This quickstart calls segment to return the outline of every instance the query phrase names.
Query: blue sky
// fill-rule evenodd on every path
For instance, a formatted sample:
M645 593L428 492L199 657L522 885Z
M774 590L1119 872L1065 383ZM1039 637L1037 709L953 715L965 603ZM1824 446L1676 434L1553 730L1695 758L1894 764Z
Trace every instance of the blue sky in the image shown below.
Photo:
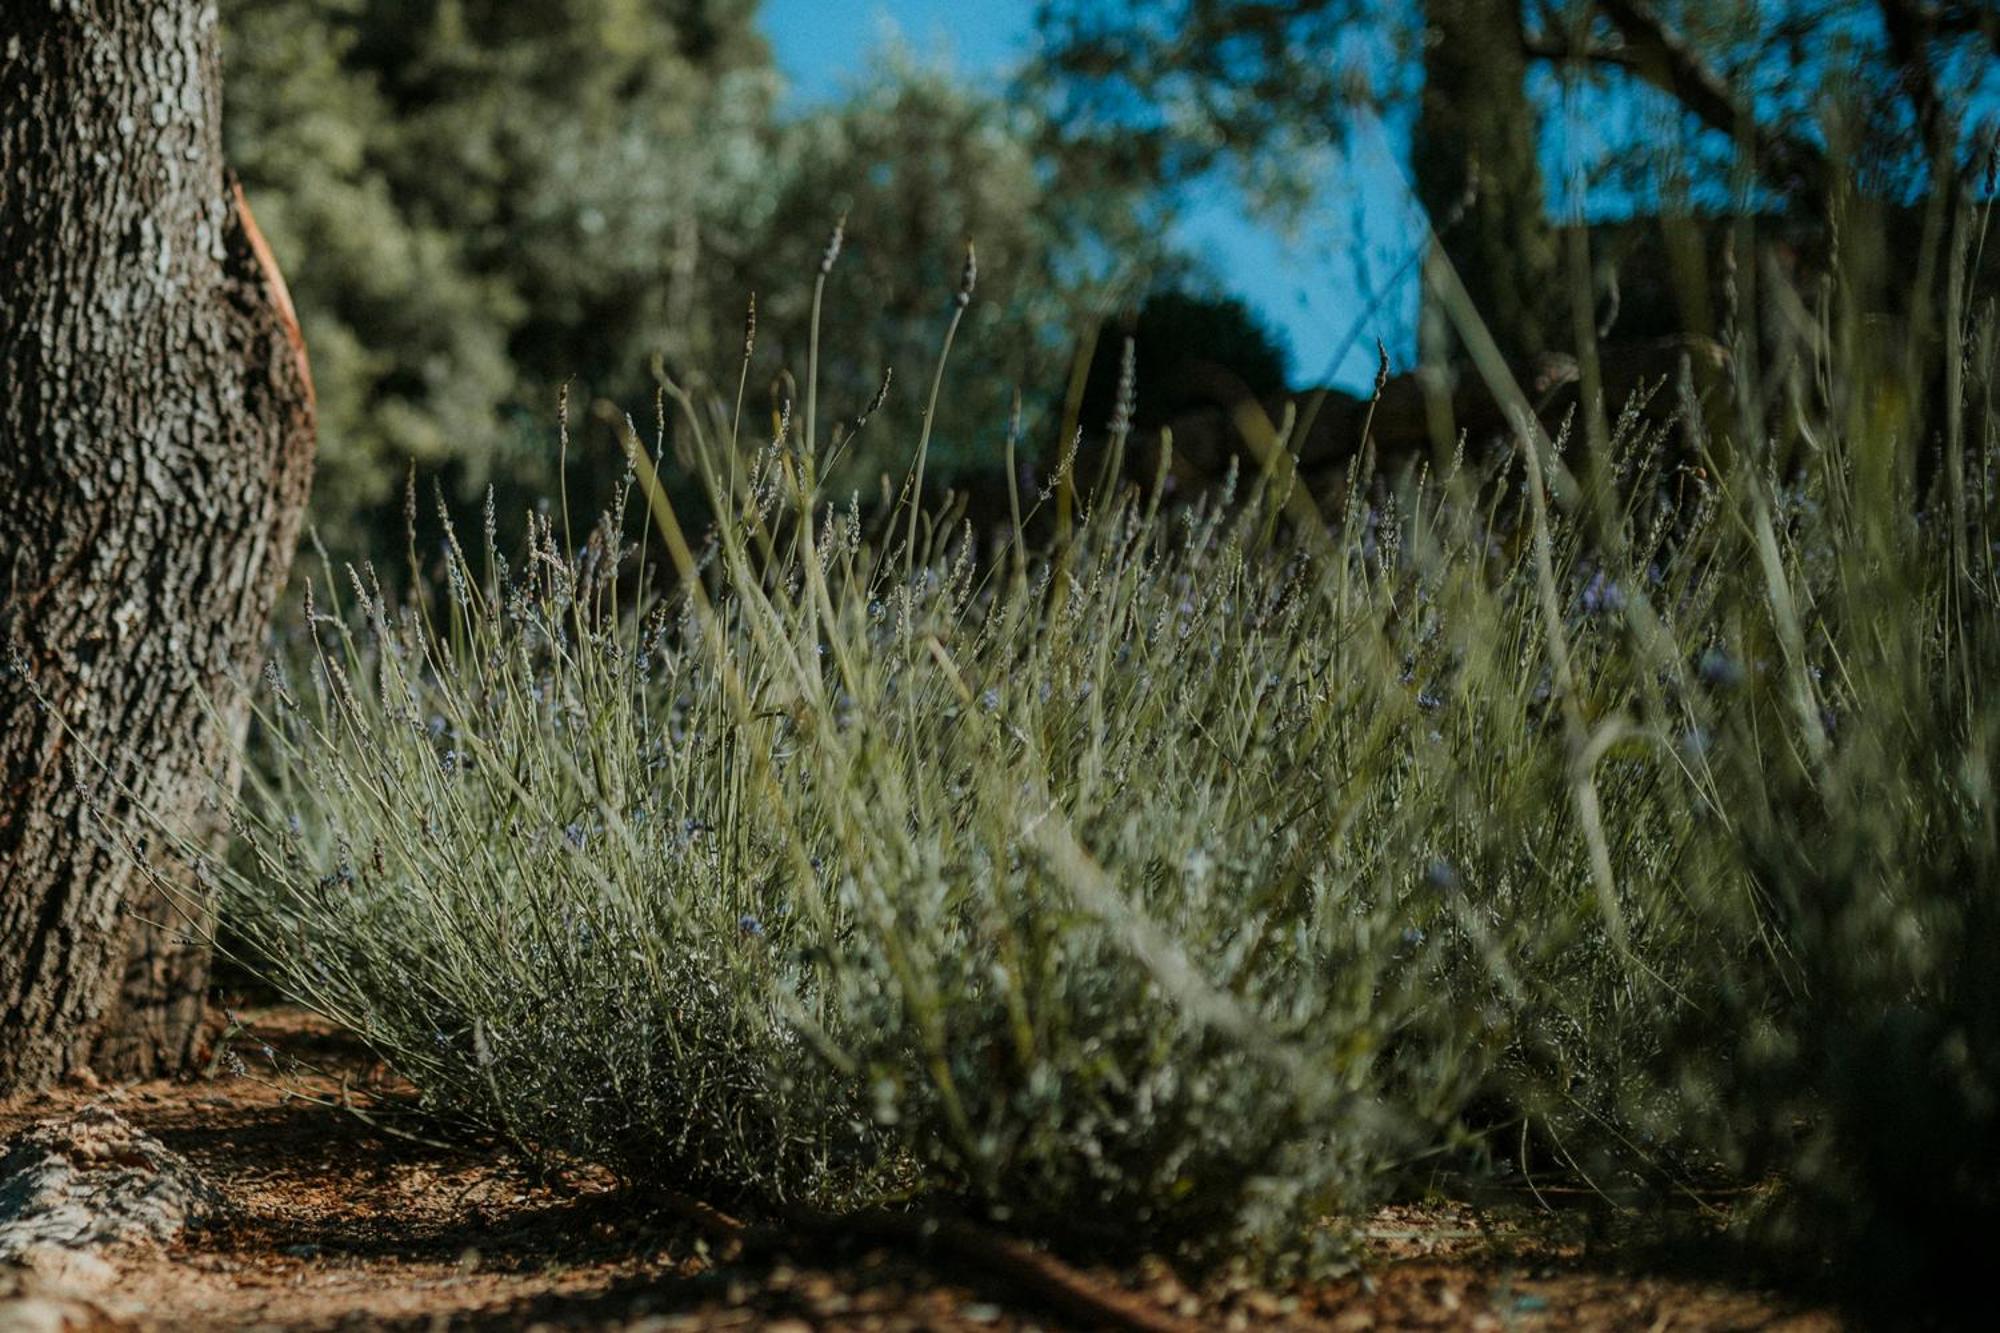
M1363 142L1353 161L1324 186L1320 198L1296 236L1287 237L1251 218L1233 189L1220 182L1200 190L1179 231L1183 247L1206 259L1223 286L1248 301L1285 340L1292 354L1293 379L1363 385L1375 372L1374 336L1383 336L1394 349L1409 336L1414 310L1414 284L1403 282L1400 297L1369 318L1364 288L1386 283L1414 240L1402 202L1406 194L1399 165L1380 136ZM833 98L864 81L871 53L898 39L925 61L995 87L1030 53L1033 36L1033 0L764 0L761 19L789 85L794 109ZM1352 352L1330 378L1326 374L1338 346L1353 337Z

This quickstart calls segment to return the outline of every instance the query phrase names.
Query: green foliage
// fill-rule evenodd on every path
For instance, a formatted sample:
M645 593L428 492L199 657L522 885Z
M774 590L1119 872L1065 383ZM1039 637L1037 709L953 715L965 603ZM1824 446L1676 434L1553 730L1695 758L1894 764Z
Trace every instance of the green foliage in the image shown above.
M774 82L748 6L731 0L574 0L532 7L487 0L374 3L369 0L232 0L224 6L228 150L294 290L320 389L322 450L315 515L340 547L355 549L408 461L447 469L467 487L497 478L527 490L550 490L550 460L523 421L544 419L557 381L578 375L585 394L632 394L655 351L710 350L676 315L719 305L723 292L701 286L700 238L739 214L761 168Z
M1217 4L1209 0L1161 0L1112 6L1096 0L1045 0L1036 7L1042 50L1033 78L1057 103L1056 123L1114 169L1158 182L1231 168L1266 202L1296 207L1312 198L1315 176L1298 168L1314 151L1344 147L1358 124L1415 113L1412 173L1460 177L1420 192L1428 204L1453 200L1472 167L1482 190L1525 190L1537 170L1519 151L1539 143L1544 164L1563 163L1564 187L1605 184L1604 212L1659 206L1693 184L1706 207L1740 206L1743 178L1808 209L1837 164L1879 197L1902 198L1925 189L1937 158L1975 173L1984 146L1971 135L1996 89L1994 22L1967 6L1947 5L1935 14L1900 0L1801 0L1778 9L1726 0L1650 0L1385 4L1370 0L1298 0L1284 4ZM1480 112L1532 121L1519 142L1475 122ZM1481 144L1506 156L1471 164L1456 155ZM1430 99L1439 79L1453 87L1452 100Z
M1189 0L1117 5L1094 0L1046 0L1036 8L1043 48L1032 72L1035 89L1053 104L1066 158L1093 161L1106 178L1170 187L1232 171L1266 210L1294 222L1330 179L1325 156L1347 152L1357 132L1409 133L1408 172L1437 248L1452 263L1504 356L1528 362L1551 354L1584 356L1596 300L1569 301L1588 261L1551 225L1655 215L1672 230L1680 264L1703 215L1771 208L1822 249L1834 249L1848 192L1900 205L1938 191L1975 191L1994 144L1990 109L2000 92L2000 26L1962 6L1936 13L1910 0L1800 0L1776 8L1727 0L1537 0L1431 0L1419 5L1327 0L1235 5ZM1417 338L1425 362L1446 366L1465 357L1426 289ZM1687 306L1644 303L1652 287L1643 273L1632 287L1634 326L1674 320L1689 333ZM1772 258L1789 266L1798 256L1779 245Z
M857 442L841 479L873 495L879 471L899 479L924 424L925 386L935 361L936 333L960 286L966 242L977 244L978 294L958 334L961 354L989 371L939 401L929 475L940 478L996 471L1015 391L1026 392L1031 419L1051 410L1042 394L1063 382L1075 335L1112 291L1159 260L1158 242L1141 239L1133 191L1084 191L1037 155L1046 129L1030 111L966 90L956 78L914 64L907 53L892 51L850 100L791 125L779 141L777 205L742 266L742 286L758 293L764 338L795 385L804 383L810 309L797 276L815 271L834 220L845 217L842 257L829 276L820 373L822 399L832 413L852 417L876 394L886 368L896 379L871 436ZM1082 238L1118 246L1120 264L1090 266L1080 258Z
M776 115L777 81L747 4L729 0L574 0L530 7L493 0L430 0L416 5L349 0L227 0L227 147L294 292L319 385L322 450L313 514L334 549L355 555L392 537L389 502L409 462L444 474L456 507L493 481L510 507L558 490L557 461L540 427L563 381L585 408L601 398L648 416L656 356L679 376L716 363L739 345L744 301L761 292L764 347L750 392L759 419L781 412L806 372L806 308L795 294L838 216L847 215L847 257L831 289L835 310L869 312L831 321L820 373L830 413L854 416L892 368L898 379L868 447L850 456L843 482L875 490L877 471L914 447L938 314L950 306L968 239L980 246L980 301L963 328L965 346L996 373L943 401L932 477L992 470L1016 385L1028 387L1031 422L1043 408L1033 391L1060 380L1073 333L1112 282L1128 282L1159 254L1138 221L1135 191L1069 173L1044 153L1052 139L1037 117L890 53L870 83L839 104L785 121ZM566 478L584 513L609 498L597 469Z
M261 227L283 263L310 351L320 407L319 515L332 518L381 500L394 483L396 459L442 465L463 443L474 456L491 440L485 422L513 386L506 339L518 307L503 283L483 280L459 259L457 241L445 229L409 209L404 183L385 159L393 159L393 110L372 77L349 63L360 5L309 6L277 0L243 0L228 7L225 28L228 154L243 178Z

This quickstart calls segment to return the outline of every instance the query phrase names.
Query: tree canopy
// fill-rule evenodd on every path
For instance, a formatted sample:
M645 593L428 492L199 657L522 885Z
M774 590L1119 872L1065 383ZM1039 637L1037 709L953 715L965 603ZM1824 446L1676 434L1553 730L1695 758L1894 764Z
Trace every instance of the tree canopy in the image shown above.
M760 175L775 79L748 4L734 0L570 0L528 7L493 0L224 0L228 153L245 179L275 250L286 258L320 380L324 445L317 511L337 539L399 483L404 461L450 470L470 485L511 474L530 486L548 479L541 456L556 381L576 374L589 392L620 393L640 383L650 353L700 336L684 313L704 307L702 238L727 228Z
M1671 209L1822 211L1836 182L1895 203L1922 196L1932 179L1963 180L1978 170L1985 148L1976 110L2000 95L2000 18L1988 6L1921 0L1802 0L1766 7L1715 0L1432 0L1421 7L1352 0L1217 4L1204 0L1042 0L1037 17L1046 48L1041 79L1078 151L1096 151L1118 170L1171 182L1230 166L1269 204L1299 204L1317 178L1299 167L1310 152L1341 148L1364 117L1409 129L1414 189L1474 300L1507 350L1529 357L1570 341L1571 311L1549 307L1562 284L1554 222ZM1551 207L1544 184L1559 163L1560 207Z
M1224 4L1203 0L1044 0L1036 7L1048 84L1061 97L1057 118L1081 136L1117 140L1126 161L1167 178L1205 171L1226 160L1243 164L1268 193L1296 192L1299 182L1283 165L1301 150L1342 141L1360 113L1408 117L1423 93L1426 53L1484 30L1487 40L1455 55L1526 67L1536 84L1532 109L1547 116L1565 79L1598 98L1624 97L1646 139L1609 127L1593 167L1610 181L1634 149L1657 148L1658 112L1674 125L1675 148L1711 165L1739 157L1768 190L1780 195L1820 183L1830 152L1867 148L1868 160L1852 162L1906 188L1921 184L1925 142L1964 169L1976 165L1978 145L1966 137L1971 109L2000 95L2000 13L1968 0L1795 0L1776 5L1745 5L1732 0L1456 0L1419 6L1370 0L1301 0ZM1849 143L1827 144L1824 121L1830 99L1839 104Z
M802 379L813 278L831 225L845 216L847 242L827 292L821 366L828 412L857 412L892 368L898 383L849 460L855 483L907 461L968 239L980 248L980 287L957 347L983 373L944 397L933 440L934 478L997 461L1015 386L1027 388L1031 413L1061 387L1076 329L1161 256L1138 180L1091 177L1086 161L1062 162L1051 126L1034 108L928 70L906 51L884 54L867 84L830 106L781 115L781 83L747 0L572 0L528 8L498 0L225 0L229 147L277 252L285 257L320 379L324 447L315 514L336 548L361 549L370 526L392 526L405 465L444 473L462 498L494 480L513 503L553 493L555 387L649 416L656 356L681 380L733 374L747 299L759 301L760 347L751 375L757 405L785 398L784 371Z

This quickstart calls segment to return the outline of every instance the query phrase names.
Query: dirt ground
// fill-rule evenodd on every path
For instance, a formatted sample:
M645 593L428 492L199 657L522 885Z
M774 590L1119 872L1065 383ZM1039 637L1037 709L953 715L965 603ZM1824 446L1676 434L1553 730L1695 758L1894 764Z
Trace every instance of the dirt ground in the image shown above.
M1110 1317L1021 1280L1019 1267L969 1260L944 1245L850 1236L768 1237L741 1251L685 1200L639 1197L585 1171L541 1182L503 1161L397 1137L340 1105L343 1079L360 1089L379 1076L356 1050L308 1015L276 1008L247 1015L237 1051L270 1043L282 1064L303 1059L323 1074L217 1073L201 1080L110 1089L74 1087L0 1104L0 1141L28 1124L102 1102L188 1160L227 1200L219 1218L165 1248L110 1254L118 1276L93 1298L97 1329L664 1330L714 1328L889 1330L1071 1328L1113 1322L1136 1328L1615 1330L1775 1329L1827 1333L1843 1326L1831 1312L1715 1275L1675 1274L1624 1244L1587 1239L1608 1229L1579 1221L1578 1209L1499 1205L1391 1207L1368 1219L1366 1259L1353 1277L1279 1292L1216 1281L1193 1291L1163 1265L1057 1275L1093 1291Z

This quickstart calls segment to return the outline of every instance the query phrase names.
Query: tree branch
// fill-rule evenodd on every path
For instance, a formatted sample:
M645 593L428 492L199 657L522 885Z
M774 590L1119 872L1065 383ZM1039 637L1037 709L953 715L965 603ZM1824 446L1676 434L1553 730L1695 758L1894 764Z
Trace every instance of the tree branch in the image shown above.
M1946 5L1930 16L1933 29L1938 35L1951 36L1983 35L1993 50L1996 57L2000 57L2000 11L1974 3L1955 3Z
M1750 110L1737 101L1726 83L1679 32L1670 27L1645 0L1597 0L1598 7L1616 28L1628 48L1629 67L1641 79L1671 96L1704 123L1749 150L1768 181L1786 194L1817 194L1831 180L1825 155L1812 143L1761 124Z
M1876 0L1896 68L1896 80L1913 108L1924 147L1932 168L1949 170L1953 163L1957 134L1954 118L1939 94L1925 45L1935 35L1937 18L1911 0Z
M1636 74L1640 73L1640 60L1627 48L1596 45L1575 46L1560 38L1523 34L1522 50L1530 60L1546 60L1554 63L1575 62L1615 67Z

